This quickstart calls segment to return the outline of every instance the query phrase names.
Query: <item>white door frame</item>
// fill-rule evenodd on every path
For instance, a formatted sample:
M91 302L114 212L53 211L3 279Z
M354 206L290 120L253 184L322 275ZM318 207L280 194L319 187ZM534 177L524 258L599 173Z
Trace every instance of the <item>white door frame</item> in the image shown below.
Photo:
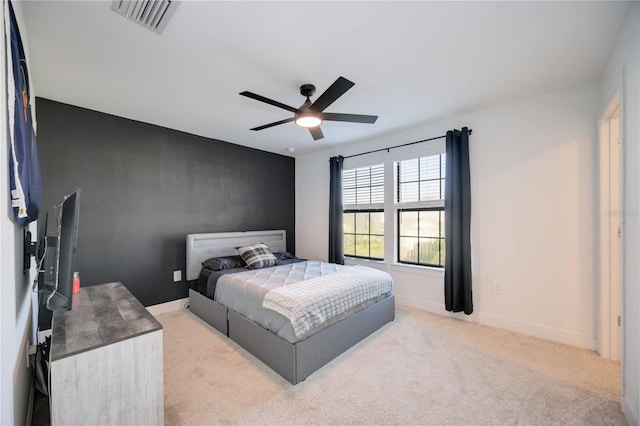
M622 193L623 180L622 141L620 112L621 108L621 100L620 91L617 91L601 115L599 125L598 151L599 155L598 216L598 248L599 328L598 351L602 357L620 362L621 352L621 329L618 320L622 312L622 232L624 213ZM613 139L617 136L620 143Z

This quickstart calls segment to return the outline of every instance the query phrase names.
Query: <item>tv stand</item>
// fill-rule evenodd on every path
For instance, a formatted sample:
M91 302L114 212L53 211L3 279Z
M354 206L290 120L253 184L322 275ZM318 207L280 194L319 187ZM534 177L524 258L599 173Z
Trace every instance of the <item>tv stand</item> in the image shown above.
M162 326L121 283L115 282L82 288L73 298L71 311L54 312L53 316L50 358L50 390L51 424L89 424L93 425L112 424L163 424L164 416Z

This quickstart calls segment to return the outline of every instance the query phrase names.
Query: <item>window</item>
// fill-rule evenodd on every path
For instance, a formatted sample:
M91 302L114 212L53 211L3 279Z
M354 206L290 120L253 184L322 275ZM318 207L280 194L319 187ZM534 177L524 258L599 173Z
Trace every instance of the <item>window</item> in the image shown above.
M437 208L433 209L422 209L398 210L398 262L434 266L444 266L445 249L444 234L444 213L443 208Z
M384 212L371 210L365 211L355 211L349 210L344 212L344 254L350 256L375 259L380 260L384 260Z
M343 216L344 230L344 255L349 256L380 260L384 260L384 164L380 164L372 166L343 170L342 181L343 200L344 210Z
M445 154L433 155L396 162L396 196L398 247L398 262L432 266L444 266L445 249L444 240L444 194L445 172Z
M445 144L443 140L419 146L345 161L342 179L343 198L344 256L354 259L369 259L396 263L443 268L445 260L444 200L445 178Z

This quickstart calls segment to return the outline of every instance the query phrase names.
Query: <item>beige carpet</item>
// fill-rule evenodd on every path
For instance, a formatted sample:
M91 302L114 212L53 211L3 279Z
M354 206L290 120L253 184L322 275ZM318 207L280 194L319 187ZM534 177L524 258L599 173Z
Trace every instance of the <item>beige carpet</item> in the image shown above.
M405 425L420 424L443 425L567 425L626 425L619 403L619 364L601 359L596 353L564 345L398 306L396 319L328 364L301 383L293 386L233 342L187 311L170 312L157 316L164 327L165 421L167 425L259 424L270 425Z

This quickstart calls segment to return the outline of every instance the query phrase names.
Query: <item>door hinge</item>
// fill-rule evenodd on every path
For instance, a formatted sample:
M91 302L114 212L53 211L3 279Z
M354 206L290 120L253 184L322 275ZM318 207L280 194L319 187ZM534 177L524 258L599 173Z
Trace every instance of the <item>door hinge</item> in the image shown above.
M617 234L619 239L621 236L621 227L618 227L617 230Z
M617 318L618 325L620 328L621 324L621 318L619 315Z

